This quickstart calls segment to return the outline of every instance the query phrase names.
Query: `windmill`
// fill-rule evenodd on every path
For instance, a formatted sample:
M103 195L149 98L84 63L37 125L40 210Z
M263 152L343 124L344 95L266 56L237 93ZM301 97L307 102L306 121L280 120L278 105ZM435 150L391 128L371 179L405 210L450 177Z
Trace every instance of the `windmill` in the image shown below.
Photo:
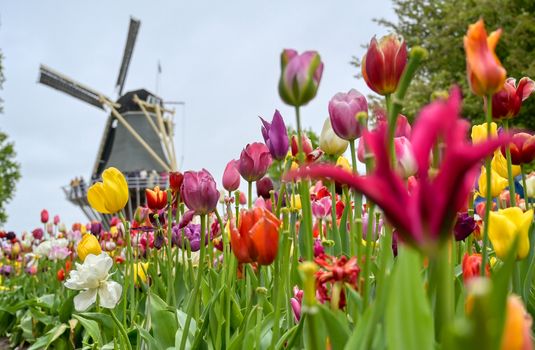
M173 140L174 134L174 110L166 109L161 98L145 89L136 90L123 93L126 78L140 25L140 21L131 17L128 33L121 64L115 87L118 95L116 102L105 95L78 82L44 65L40 65L39 83L63 92L82 101L109 113L92 172L91 180L87 182L83 179L75 178L70 185L62 188L70 202L80 207L89 220L96 220L108 225L111 217L97 212L87 202L87 184L100 180L102 172L111 165L122 171L126 176L131 196L126 209L126 216L131 218L137 206L144 205L145 199L144 188L156 186L167 187L168 172L177 169L176 156Z

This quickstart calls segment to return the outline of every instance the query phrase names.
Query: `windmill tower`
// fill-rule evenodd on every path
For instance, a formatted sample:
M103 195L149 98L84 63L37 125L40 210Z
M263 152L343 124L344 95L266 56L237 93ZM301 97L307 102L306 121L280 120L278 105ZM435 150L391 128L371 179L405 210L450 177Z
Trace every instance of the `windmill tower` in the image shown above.
M166 109L161 98L145 89L130 91L123 94L123 90L136 39L141 21L131 18L125 47L116 85L118 96L116 101L97 91L86 86L44 65L40 66L39 83L46 85L94 106L109 113L92 172L90 181L75 178L70 185L62 187L67 199L72 203L80 207L89 220L98 220L107 225L112 217L94 211L87 201L87 189L90 184L100 180L102 172L110 166L116 167L125 174L129 186L130 198L126 208L126 217L131 218L137 206L145 204L145 188L155 186L166 187L168 182L168 172L177 169L176 156L173 140L174 134L174 110Z

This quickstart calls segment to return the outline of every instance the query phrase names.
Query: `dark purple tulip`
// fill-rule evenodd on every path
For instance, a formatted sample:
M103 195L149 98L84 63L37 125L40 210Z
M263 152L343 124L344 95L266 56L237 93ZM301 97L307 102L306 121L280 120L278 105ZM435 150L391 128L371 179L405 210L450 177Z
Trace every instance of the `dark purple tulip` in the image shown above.
M457 221L454 227L454 234L456 241L461 241L465 239L476 229L477 225L475 219L466 212L457 214Z
M347 93L337 93L329 102L328 108L331 124L334 131L341 139L351 141L361 137L362 129L360 124L356 117L358 113L363 112L367 114L368 110L368 107L366 99L361 93L354 89L352 89Z
M219 199L220 194L216 187L216 183L211 174L207 170L203 169L199 172L191 171L186 171L184 174L184 179L181 188L181 197L188 208L192 210L197 214L203 215L213 211L216 207Z
M91 228L90 230L93 235L97 237L99 237L102 230L102 224L98 222L92 222L91 224Z
M4 265L0 267L0 275L9 276L12 272L12 266L10 265Z
M275 109L275 111L271 124L260 117L263 125L261 129L262 134L265 142L273 158L277 160L283 160L286 156L289 149L289 140L286 127L283 119L279 111Z
M270 191L274 189L272 180L268 177L264 177L256 182L256 186L257 192L258 197L261 197L265 199L270 199Z
M246 181L251 182L261 179L266 173L272 162L272 158L268 148L265 144L257 142L248 145L242 150L240 157L238 169L241 175Z
M16 234L12 231L8 231L10 232L7 232L6 237L8 240L12 240L16 238Z
M32 236L33 234L34 239L39 240L43 238L44 233L43 229L39 228L37 228L32 231Z
M161 234L156 234L155 238L154 239L154 244L153 242L154 247L158 250L162 248L162 247L165 242L164 236Z

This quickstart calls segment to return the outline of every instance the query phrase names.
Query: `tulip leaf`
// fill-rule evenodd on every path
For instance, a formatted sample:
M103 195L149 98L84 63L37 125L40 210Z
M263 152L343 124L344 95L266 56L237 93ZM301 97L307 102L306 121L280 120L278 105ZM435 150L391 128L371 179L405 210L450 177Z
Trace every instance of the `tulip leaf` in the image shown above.
M178 327L177 320L173 312L170 311L168 305L160 298L154 294L150 294L150 309L152 324L152 333L155 339L157 339L160 345L164 348L175 346L175 337Z
M397 287L390 289L387 303L385 325L388 344L388 349L420 349L422 350L434 348L434 324L429 303L425 293L424 284L421 277L420 272L421 263L419 254L415 251L411 249L400 247L398 259L393 271L392 280L392 285Z
M137 327L141 337L142 338L146 341L146 346L147 344L149 349L159 350L163 350L163 349L160 345L149 332L141 327L137 326L139 327Z
M324 305L319 304L320 313L326 327L327 332L333 349L342 349L346 343L350 335L350 331L347 324L347 320L345 315L342 311L338 310L333 311L328 308Z
M79 315L75 314L74 313L73 318L77 319L83 327L88 333L94 341L100 345L104 344L103 343L99 326L97 322L93 320L87 319Z
M61 323L48 331L45 335L37 339L28 350L46 349L50 345L64 333L69 327L65 323Z

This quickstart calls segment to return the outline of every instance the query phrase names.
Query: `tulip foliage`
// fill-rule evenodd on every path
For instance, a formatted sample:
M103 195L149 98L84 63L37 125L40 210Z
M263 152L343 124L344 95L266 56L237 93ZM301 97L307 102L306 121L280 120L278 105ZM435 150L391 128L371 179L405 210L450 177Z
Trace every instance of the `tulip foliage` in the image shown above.
M494 53L500 31L487 35L483 19L470 26L464 40L468 77L473 93L486 101L486 124L471 126L461 115L463 99L458 88L422 107L412 123L403 114L407 89L427 52L422 48L409 46L397 35L372 40L362 63L362 74L369 88L384 97L384 108L370 109L363 94L354 89L335 94L326 107L327 113L317 149L301 129L302 107L312 102L320 85L324 64L316 51L284 50L281 56L281 72L278 89L282 101L294 108L298 134L288 136L285 117L276 109L270 123L261 117L257 142L245 143L242 151L227 162L221 181L222 190L208 169L170 173L168 188L146 188L145 204L129 219L122 212L128 200L128 183L119 169L110 168L88 189L88 202L95 210L111 216L110 222L75 223L68 231L58 215L51 223L48 211L42 210L39 228L20 234L0 231L0 335L13 347L26 344L32 349L51 348L158 349L533 349L532 317L535 313L535 258L533 214L535 174L528 170L535 156L533 134L528 130L508 130L508 123L531 93L533 81L523 77L516 86ZM283 175L272 180L272 169Z

